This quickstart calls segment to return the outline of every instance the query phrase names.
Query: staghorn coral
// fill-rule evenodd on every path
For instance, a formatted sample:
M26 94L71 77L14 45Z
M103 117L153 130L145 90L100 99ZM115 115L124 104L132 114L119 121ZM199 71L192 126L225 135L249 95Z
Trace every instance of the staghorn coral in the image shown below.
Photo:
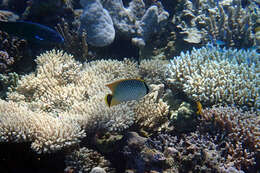
M223 1L203 0L197 1L185 0L181 0L177 9L179 9L177 13L173 17L172 21L176 26L178 31L178 35L185 41L189 43L200 43L204 44L211 41L221 40L225 42L226 46L229 46L241 48L246 47L250 47L256 44L255 37L253 31L255 22L259 13L259 9L254 2L249 2L247 6L242 6L242 1L240 0Z
M184 53L172 60L168 68L167 75L169 83L179 86L186 94L196 100L209 104L221 103L234 104L242 106L246 105L246 106L258 108L260 107L259 92L259 76L260 78L259 69L259 54L254 50L221 49L221 48L209 45L198 49L194 49L190 52Z
M77 32L75 28L78 28L72 24L72 26L69 25L68 22L66 22L64 18L63 18L59 24L57 25L56 30L58 30L61 35L63 36L65 43L66 44L62 45L64 50L69 53L76 57L80 57L84 59L85 59L89 58L88 51L88 45L86 42L86 33L84 32L81 33Z
M0 98L2 99L6 98L7 94L6 96L7 91L10 91L14 89L17 85L19 78L20 78L18 74L16 73L9 73L7 74L0 74Z
M140 75L145 77L144 79L147 83L151 83L156 84L164 83L166 81L163 81L164 77L164 73L168 63L170 62L166 60L153 59L155 60L142 60L140 63L139 67Z
M3 142L9 141L16 142L32 142L31 148L40 153L43 152L59 150L64 147L69 147L79 142L79 139L85 136L84 132L72 121L68 121L68 119L63 119L58 117L54 117L42 112L34 112L28 109L27 107L11 101L6 101L0 100L0 110L1 114L0 119L0 141Z
M166 123L168 121L167 116L169 112L169 105L161 99L164 90L164 86L165 85L161 84L159 85L150 85L153 89L151 93L150 93L146 96L135 106L134 111L137 116L135 117L135 121L138 126L144 130L151 131L160 131L163 126L162 125Z
M124 61L110 60L100 60L82 64L74 60L72 56L60 51L52 50L38 56L36 60L37 66L36 71L28 75L23 76L18 82L17 86L14 90L9 92L7 98L7 102L13 102L27 109L32 116L39 116L38 125L44 128L45 119L49 120L53 119L57 126L60 126L58 122L60 120L73 123L67 125L72 129L77 129L81 132L84 131L88 134L92 134L99 130L120 132L126 129L135 122L135 118L144 116L156 122L153 122L156 127L161 123L168 111L168 107L158 96L159 88L153 90L146 99L138 101L126 102L110 108L106 106L104 99L105 95L111 91L104 85L112 81L124 78L140 78L139 70L136 63L126 59ZM44 133L35 147L33 144L32 148L39 152L50 152L58 150L71 145L65 142L59 147L53 147L51 143L62 142L69 138L77 143L83 134L73 136L72 139L68 136L58 133L56 137L51 139L51 142L46 143L40 140L45 138ZM20 140L21 136L15 134L12 139L5 138L9 133L3 133L3 141L9 141ZM19 118L14 118L13 121L17 121L17 126L19 129ZM137 123L144 124L145 119L140 119ZM41 133L36 130L43 130L35 128L32 133ZM53 129L49 129L49 134L56 133L51 131ZM27 127L27 123L20 125L23 127ZM26 128L31 131L31 125ZM150 109L141 109L142 106ZM153 118L154 115L159 118ZM0 126L1 129L4 122Z

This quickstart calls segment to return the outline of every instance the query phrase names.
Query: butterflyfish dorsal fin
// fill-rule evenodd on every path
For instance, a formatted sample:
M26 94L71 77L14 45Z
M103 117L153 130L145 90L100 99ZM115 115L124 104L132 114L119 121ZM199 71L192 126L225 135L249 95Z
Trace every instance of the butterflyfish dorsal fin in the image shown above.
M106 85L112 92L113 94L114 92L114 91L117 85L122 82L128 80L126 79L121 79L116 81Z

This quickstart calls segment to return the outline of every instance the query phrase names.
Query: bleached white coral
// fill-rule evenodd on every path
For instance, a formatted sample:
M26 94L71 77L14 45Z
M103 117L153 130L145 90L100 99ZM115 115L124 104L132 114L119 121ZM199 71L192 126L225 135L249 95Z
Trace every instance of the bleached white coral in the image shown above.
M59 150L64 147L69 147L79 142L80 138L85 137L84 131L77 126L75 122L60 118L51 116L46 113L42 112L34 112L30 110L24 106L18 104L11 101L7 102L7 101L0 100L0 114L1 112L0 121L0 141L3 142L7 141L20 142L32 142L31 147L36 151L40 153L43 152L47 152Z
M260 94L260 69L259 65L260 59L259 54L254 50L221 49L221 48L210 45L197 49L194 48L191 52L184 53L172 60L168 68L167 74L169 82L178 85L190 96L195 99L203 102L218 103L224 102L230 104L244 105L251 106L256 108L260 108L259 92Z
M136 106L143 103L135 101L123 103L109 108L105 103L104 96L112 91L105 85L119 79L130 78L143 78L136 63L128 60L121 61L113 60L103 60L93 61L89 63L81 64L74 60L72 56L60 51L53 50L40 55L36 60L37 66L36 71L26 76L22 77L14 91L8 92L7 102L2 101L0 106L3 107L0 111L3 115L0 120L1 141L6 142L27 141L32 142L32 148L39 152L50 152L55 151L79 142L81 138L85 136L86 133L101 129L113 131L120 131L125 129L134 124L137 112L139 117L144 116L151 119L156 119L148 116L155 116L155 112L163 112L162 115L167 111L167 104L157 100L148 103L153 104L149 108L142 111L135 111ZM15 110L9 112L4 109L7 106L13 105ZM153 114L149 114L149 112L154 112Z
M160 131L163 124L167 122L168 121L167 116L169 112L169 105L165 102L163 101L162 97L164 89L164 84L159 84L161 85L151 85L152 91L141 100L134 108L134 110L136 114L136 119L135 117L136 124L137 124L142 128L146 128L146 130L156 131Z

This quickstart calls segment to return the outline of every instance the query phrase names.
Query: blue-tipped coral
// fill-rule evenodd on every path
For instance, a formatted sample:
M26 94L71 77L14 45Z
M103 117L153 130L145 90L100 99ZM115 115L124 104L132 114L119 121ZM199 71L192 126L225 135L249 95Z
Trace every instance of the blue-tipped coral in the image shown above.
M198 49L194 48L191 52L181 53L181 55L172 59L167 72L168 82L180 87L186 94L197 101L200 101L204 103L214 104L219 103L236 104L241 106L245 105L251 107L259 108L260 106L259 94L260 78L259 64L260 60L259 54L254 50L243 50L220 48L209 45Z

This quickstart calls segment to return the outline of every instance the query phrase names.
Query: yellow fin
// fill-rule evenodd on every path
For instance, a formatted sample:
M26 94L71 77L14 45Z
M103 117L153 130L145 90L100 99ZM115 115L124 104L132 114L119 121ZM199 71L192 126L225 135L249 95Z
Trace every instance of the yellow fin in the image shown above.
M115 105L120 104L120 102L114 98L112 98L110 105L110 107Z
M198 101L196 102L197 106L197 110L196 114L201 115L202 111L202 104Z
M259 26L255 28L255 33L259 32L260 30L260 26Z
M105 102L108 107L110 107L114 105L120 104L120 102L116 100L113 96L114 95L108 94L105 96Z
M119 80L106 85L112 92L113 94L114 92L114 91L117 85L125 79L121 79L123 80Z
M110 107L110 101L107 99L111 96L112 98L112 95L111 94L107 94L105 97L105 102L108 107Z

